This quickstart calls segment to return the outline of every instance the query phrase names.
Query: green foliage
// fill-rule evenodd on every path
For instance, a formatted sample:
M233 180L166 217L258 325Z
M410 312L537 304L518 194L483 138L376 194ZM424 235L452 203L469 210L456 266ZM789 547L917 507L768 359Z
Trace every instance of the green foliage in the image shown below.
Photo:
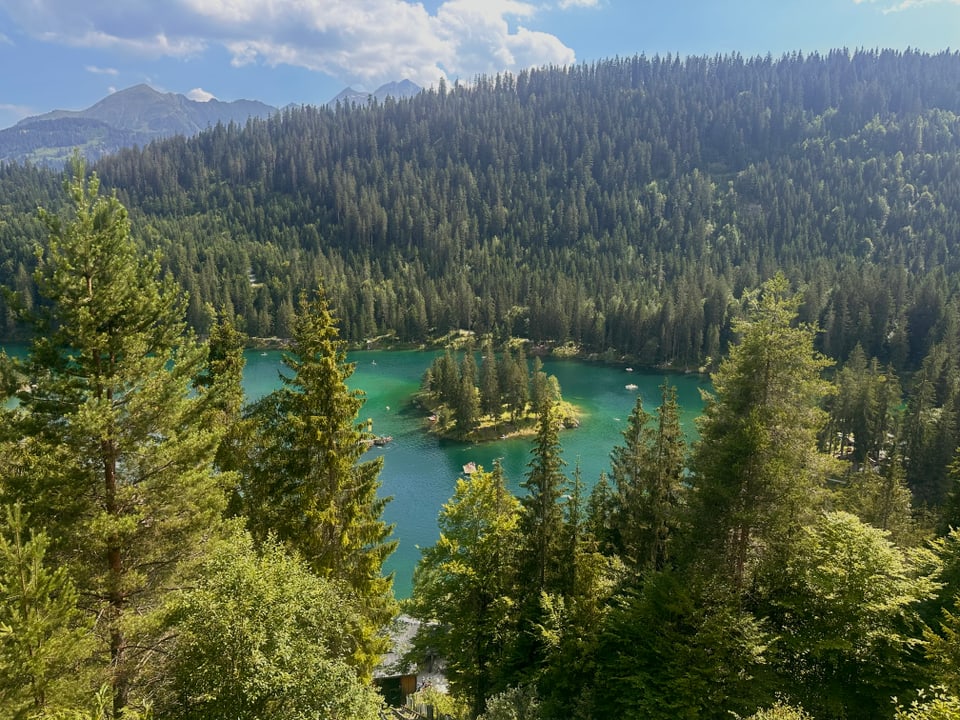
M523 537L523 550L520 562L521 584L525 596L534 606L539 603L541 593L562 590L561 543L563 531L563 513L560 501L568 485L568 480L563 472L562 449L559 440L560 420L555 403L547 401L541 407L538 414L537 435L532 448L528 474L521 484L526 493L521 499L522 511L521 526Z
M841 487L836 495L836 508L855 514L863 521L881 530L888 531L892 540L902 546L916 545L924 537L913 517L911 493L905 482L903 466L899 453L895 451L879 469L865 468L858 472L849 473L846 477L846 484Z
M204 562L198 583L171 600L168 617L175 633L160 669L161 690L157 709L160 717L177 717L185 720L207 718L302 720L376 720L381 701L374 689L362 681L352 659L364 614L349 592L335 582L315 576L304 562L271 540L261 543L258 552L248 534L237 532Z
M477 720L541 720L539 700L535 689L531 686L520 686L510 688L490 699L485 712Z
M457 697L434 687L426 687L409 696L415 707L428 706L432 707L436 717L448 718L452 720L470 720L475 716L470 713L469 706Z
M502 470L497 464L491 473L479 468L466 480L458 480L455 494L442 508L438 521L441 536L435 545L425 550L415 572L412 607L417 616L441 623L441 629L428 640L447 661L447 671L454 691L468 701L475 715L483 710L486 700L502 682L502 662L512 634L516 599L513 594L516 559L520 541L520 503L506 488Z
M951 694L940 688L935 687L927 691L921 691L920 696L917 700L912 701L908 707L904 707L898 704L896 709L895 720L957 720L960 716L960 699L955 694Z
M746 720L813 720L813 716L804 711L803 708L789 705L779 701L770 707L759 710Z
M712 376L715 394L709 398L699 423L700 439L692 456L693 488L692 504L696 551L707 561L708 573L722 573L722 580L738 591L746 587L758 563L779 545L787 542L816 507L816 498L830 466L829 458L817 452L816 436L825 418L818 402L831 388L819 373L831 363L813 348L814 328L805 324L794 326L801 297L789 294L789 283L781 274L764 284L759 296L748 295L749 317L734 324L740 339Z
M957 447L957 420L960 400L956 385L957 360L946 344L941 343L933 346L923 360L920 369L913 379L913 385L908 395L903 431L906 479L919 504L938 505L943 503L951 490L950 465Z
M618 550L624 559L638 571L663 569L669 557L668 548L679 525L683 504L683 484L686 446L680 423L675 388L665 382L661 387L662 400L657 412L656 426L649 427L651 417L644 410L639 396L623 433L624 445L615 447L611 453L612 475L617 491L617 512L613 519Z
M134 213L135 224L190 296L190 322L202 334L217 310L224 310L251 336L289 335L295 298L323 278L350 342L386 336L417 343L460 330L576 345L587 353L629 355L642 364L683 368L710 366L725 350L738 309L732 298L781 270L808 281L802 319L823 326L820 349L843 362L856 345L906 377L955 324L957 249L950 241L960 227L957 165L960 57L954 52L836 51L769 58L640 56L602 60L576 67L533 69L362 109L302 107L248 125L214 126L195 138L164 141L102 159L97 169ZM0 171L0 281L19 290L25 304L37 306L30 243L41 236L33 208L56 200L56 175L7 163ZM13 315L0 306L0 331L20 331Z
M92 680L82 663L90 653L92 642L92 624L77 606L77 592L65 568L50 569L46 554L50 543L44 532L28 532L28 523L18 506L4 508L3 520L0 524L0 595L4 600L0 607L0 714L8 718L49 717L79 707L86 693L85 682Z
M613 717L634 720L668 720L730 717L730 712L743 712L757 707L766 697L766 687L762 681L767 650L772 638L757 618L729 603L715 602L703 596L682 576L666 571L651 576L640 591L629 592L620 597L604 623L598 658L598 671L595 680L595 700L594 717Z
M899 381L892 369L882 370L875 357L868 363L862 347L858 344L852 352L846 364L836 377L836 396L829 398L829 421L825 429L825 448L849 459L857 470L866 463L875 467L880 465L883 458L891 452L899 429L899 419L902 396Z
M535 628L545 649L543 669L538 673L538 685L544 717L589 718L592 712L593 688L583 678L592 678L596 674L599 639L611 598L624 580L627 571L619 557L602 555L585 519L582 506L583 487L579 466L575 470L569 493L565 498L559 590L542 593L540 600L540 617Z
M392 529L380 519L387 499L378 496L381 459L361 461L369 435L357 419L364 400L362 393L346 387L354 366L346 362L346 350L322 291L310 302L302 298L290 354L283 361L293 375L285 378L283 387L260 400L250 413L254 428L239 490L252 535L261 543L271 536L300 554L317 575L346 583L364 608L369 621L354 660L369 674L378 655L386 649L381 631L392 618L396 608L392 593L392 578L383 574L382 565L397 543L387 539Z
M155 649L140 629L169 588L176 585L216 532L226 497L212 464L223 430L219 392L191 393L191 386L205 369L206 349L185 332L181 294L170 278L160 280L158 258L144 254L131 237L126 211L116 198L99 196L97 176L87 179L79 162L64 187L72 205L64 218L40 212L50 237L37 251L36 280L46 301L35 321L36 332L28 360L18 369L24 379L17 409L8 412L4 429L7 475L1 489L5 500L21 503L33 518L42 519L50 538L49 557L69 568L85 610L97 620L100 643L92 662L110 678L114 716L128 705L140 671Z
M922 625L918 614L920 603L934 595L937 586L931 575L931 558L921 551L906 552L893 545L882 531L865 524L849 513L836 512L823 515L799 535L785 564L771 569L760 581L756 593L761 599L759 609L780 636L773 646L772 661L781 678L781 690L819 717L848 717L852 712L879 718L887 709L890 697L911 691L922 683Z

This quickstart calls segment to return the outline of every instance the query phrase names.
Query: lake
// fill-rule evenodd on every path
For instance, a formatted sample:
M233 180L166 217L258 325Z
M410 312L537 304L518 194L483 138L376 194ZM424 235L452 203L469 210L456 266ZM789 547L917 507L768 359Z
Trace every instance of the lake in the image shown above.
M413 570L420 556L419 548L431 546L438 538L437 518L442 505L453 495L457 478L463 476L463 466L472 461L490 470L495 459L500 459L511 489L517 493L528 468L532 440L518 438L474 445L441 440L427 433L425 413L411 405L410 398L418 389L421 377L437 353L416 351L363 351L350 353L348 357L357 367L347 385L366 392L366 402L360 414L360 421L372 420L374 434L392 436L393 441L385 447L372 449L366 457L383 456L382 493L393 498L384 511L384 519L393 525L399 549L387 560L386 570L395 572L395 594L402 599L410 595ZM649 413L654 411L660 400L659 387L665 377L676 386L685 432L694 435L693 419L703 410L700 389L710 387L706 379L696 375L630 372L621 367L544 358L544 371L558 378L564 398L581 408L581 428L562 431L560 437L568 475L572 475L575 464L579 462L584 482L590 488L604 470L609 472L611 449L622 442L622 434L639 392ZM280 352L248 351L244 383L248 400L255 400L279 386ZM636 390L625 388L629 384L638 385Z
M381 448L372 448L366 457L383 456L382 494L393 498L384 511L384 520L394 525L394 537L400 542L395 553L386 562L386 570L395 572L395 592L398 598L410 597L413 570L420 556L419 548L431 546L438 538L437 519L441 507L454 493L456 480L463 475L463 466L472 461L488 470L499 457L511 489L518 494L529 465L532 438L517 438L476 445L445 441L427 433L425 413L412 406L410 398L418 390L421 377L438 353L415 351L359 351L347 355L357 368L347 384L366 393L366 401L358 420L372 419L375 434L392 436L393 442ZM621 435L639 392L649 413L653 413L660 400L659 387L665 377L676 386L683 427L689 438L695 435L694 420L702 411L701 389L709 388L708 380L698 375L628 372L622 367L548 358L543 360L545 372L558 378L564 398L581 408L581 428L562 431L560 437L568 476L579 461L584 484L591 488L603 471L609 472L611 450L623 440ZM280 386L281 352L247 351L243 386L250 402ZM27 347L10 344L6 352L23 357ZM637 386L636 390L625 388L628 384Z

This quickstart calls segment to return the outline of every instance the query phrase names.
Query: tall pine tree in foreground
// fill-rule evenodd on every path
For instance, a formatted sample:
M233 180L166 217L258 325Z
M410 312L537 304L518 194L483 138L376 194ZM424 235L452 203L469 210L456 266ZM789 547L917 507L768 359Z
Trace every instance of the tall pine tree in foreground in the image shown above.
M789 294L789 282L780 274L764 284L758 297L747 298L752 306L747 318L734 324L740 338L713 376L714 396L708 398L699 426L701 437L692 457L693 489L692 505L696 552L707 569L737 594L745 588L757 564L793 537L808 516L825 478L830 458L817 451L817 434L826 418L818 403L831 387L819 374L830 362L813 348L815 327L795 324L801 296Z
M93 660L111 689L114 716L136 702L138 670L148 664L157 647L142 630L167 591L179 583L189 563L201 555L222 514L225 495L211 464L222 434L215 389L191 393L192 384L205 368L206 348L185 332L183 295L170 279L160 279L158 257L144 254L131 237L126 210L115 197L100 197L97 176L87 177L79 160L65 185L70 201L69 214L63 218L41 211L49 240L38 250L37 284L46 302L42 316L33 319L36 331L29 358L17 371L23 376L18 408L4 414L6 472L0 489L4 500L19 502L35 521L44 523L50 540L50 557L71 570L83 606L95 620L101 646Z
M302 297L291 352L283 361L293 376L283 376L283 386L260 401L251 412L255 425L250 461L240 485L251 532L262 543L271 534L301 555L316 574L345 584L366 609L368 623L354 661L368 673L386 645L381 630L393 617L396 607L392 592L392 577L383 575L382 565L397 543L388 539L391 529L380 517L388 499L377 496L382 459L362 461L370 436L357 418L363 403L363 392L349 389L346 383L355 367L346 361L346 348L321 290L311 302Z

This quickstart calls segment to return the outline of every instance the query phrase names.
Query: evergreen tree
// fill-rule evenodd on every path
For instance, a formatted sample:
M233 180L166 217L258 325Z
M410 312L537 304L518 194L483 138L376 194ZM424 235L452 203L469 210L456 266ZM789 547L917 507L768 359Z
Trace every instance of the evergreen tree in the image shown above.
M504 366L504 378L502 385L506 398L506 402L510 409L511 415L514 420L525 415L529 398L529 372L526 357L522 347L519 347L514 355L505 351L502 361Z
M486 336L483 341L481 348L482 358L479 371L480 375L479 385L481 410L485 414L498 420L502 406L500 386L497 370L497 361L491 336Z
M676 389L665 382L661 387L661 403L658 409L656 426L648 427L652 419L643 409L639 395L628 421L628 427L623 433L625 445L615 447L612 453L612 474L619 498L615 519L616 534L619 538L619 549L626 561L638 570L663 568L668 559L668 544L679 523L685 455L685 444L679 420L679 410L676 399Z
M518 559L518 628L513 657L518 672L525 674L528 679L535 677L541 670L546 657L547 645L537 628L543 625L551 596L562 594L565 574L563 566L564 554L563 541L564 521L561 501L568 484L564 474L559 439L560 419L553 403L545 403L538 416L537 433L527 476L520 486L527 492L521 499L522 510L521 523L522 550Z
M545 665L539 684L544 717L585 718L592 717L593 688L591 683L584 683L583 678L594 677L597 669L597 652L600 634L611 596L623 580L624 567L617 557L606 557L598 551L598 543L589 531L583 507L583 484L578 464L574 471L569 494L564 496L564 523L561 547L561 576L558 590L541 596L542 621L538 624L545 649Z
M52 557L70 567L84 608L96 618L103 651L96 659L108 677L115 717L129 705L139 669L147 663L155 647L131 620L143 620L162 602L162 595L182 578L187 562L202 554L206 541L215 536L226 498L211 467L223 431L218 393L191 394L191 383L203 373L207 350L184 331L184 300L171 279L158 280L158 257L143 253L131 237L127 213L116 197L100 197L97 175L87 178L79 160L65 186L71 205L66 219L41 211L49 238L38 252L37 283L48 305L36 321L37 331L27 363L20 370L25 379L18 409L7 415L13 441L6 459L12 467L2 488L5 497L22 503L32 517L46 519Z
M369 673L385 641L379 633L395 612L391 576L383 576L382 565L397 543L387 540L391 530L380 518L387 499L377 496L382 459L361 461L369 436L357 419L363 403L363 392L349 389L346 383L355 368L346 361L346 350L322 290L310 302L303 296L290 353L282 360L293 376L283 376L283 387L260 400L251 412L255 425L251 463L241 482L241 492L252 535L261 543L272 535L302 556L317 575L346 583L369 616L356 660Z
M770 689L763 681L765 654L772 638L762 623L752 615L726 604L716 605L703 601L698 588L688 577L668 569L651 575L641 588L630 590L616 598L603 626L597 655L599 668L595 680L594 717L669 720L680 718L705 718L719 720L752 711L762 703L772 700Z
M874 527L887 532L893 541L904 548L917 543L918 533L912 512L911 493L906 485L903 466L899 453L895 450L892 456L879 468L867 468L848 475L848 484L840 489L836 508L848 511Z
M520 486L527 492L521 499L523 514L521 526L523 530L525 553L525 576L523 580L527 592L537 598L541 592L558 590L560 548L563 526L563 511L560 501L566 490L568 483L563 471L562 449L559 440L560 421L554 403L545 403L538 416L537 433L527 476Z
M439 516L440 538L434 546L424 550L415 573L412 603L419 617L437 621L442 627L427 639L446 661L453 690L468 699L474 715L479 714L494 691L503 685L502 665L512 632L516 599L514 595L515 565L520 539L520 503L507 489L501 466L497 463L491 473L479 468L466 480L458 480L455 494L443 507Z
M457 431L461 438L466 437L478 427L480 416L480 397L476 386L477 368L472 348L468 347L460 366L459 373L459 385L454 407L454 415L457 425Z
M586 512L586 522L589 532L598 544L600 551L607 555L617 553L616 517L618 504L614 491L610 484L606 473L602 472L598 480L592 488L588 497Z
M901 391L896 375L891 370L883 371L875 357L868 363L862 348L858 342L836 380L837 392L829 401L829 419L824 446L842 456L849 456L854 468L858 469L868 461L874 466L878 466L883 456L889 453L898 429L898 420Z
M233 514L239 513L240 499L238 495L237 472L241 469L246 458L245 448L249 445L251 428L249 420L243 417L244 392L242 382L245 361L243 350L246 337L237 330L230 319L221 317L211 328L208 340L209 351L207 367L195 381L195 386L200 393L213 393L217 399L221 421L226 430L215 457L215 468L222 473L231 473L229 480L233 490L230 496L228 510Z
M794 326L800 297L788 295L788 281L781 274L764 284L760 297L750 297L751 310L747 318L734 326L741 338L712 377L715 395L708 400L699 424L700 438L692 457L693 478L692 521L695 551L711 574L719 571L735 593L746 587L757 563L792 536L811 512L829 464L828 459L817 452L816 435L824 420L818 402L830 387L819 375L829 362L813 349L814 329L806 325Z
M535 412L539 412L543 403L557 399L551 397L551 390L549 380L546 374L543 370L543 364L539 356L534 358L531 376L531 385L530 400Z
M0 530L0 595L4 600L0 607L0 713L9 718L43 717L45 713L62 712L80 707L90 689L85 685L92 679L82 666L93 642L92 621L77 606L77 592L65 568L50 569L46 553L50 541L44 532L28 532L28 524L18 505L6 508Z

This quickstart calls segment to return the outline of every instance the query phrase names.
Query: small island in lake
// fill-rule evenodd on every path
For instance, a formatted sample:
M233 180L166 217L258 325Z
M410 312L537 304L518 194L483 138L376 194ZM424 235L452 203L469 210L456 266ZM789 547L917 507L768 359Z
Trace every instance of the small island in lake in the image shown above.
M458 357L450 347L432 363L425 373L416 401L426 412L430 431L442 437L464 441L482 442L536 433L537 410L547 398L553 402L564 427L579 427L577 408L562 399L559 381L543 372L540 358L534 358L532 372L522 346L515 348L505 347L499 354L495 352L491 340L485 340L481 347L479 364L472 344Z

